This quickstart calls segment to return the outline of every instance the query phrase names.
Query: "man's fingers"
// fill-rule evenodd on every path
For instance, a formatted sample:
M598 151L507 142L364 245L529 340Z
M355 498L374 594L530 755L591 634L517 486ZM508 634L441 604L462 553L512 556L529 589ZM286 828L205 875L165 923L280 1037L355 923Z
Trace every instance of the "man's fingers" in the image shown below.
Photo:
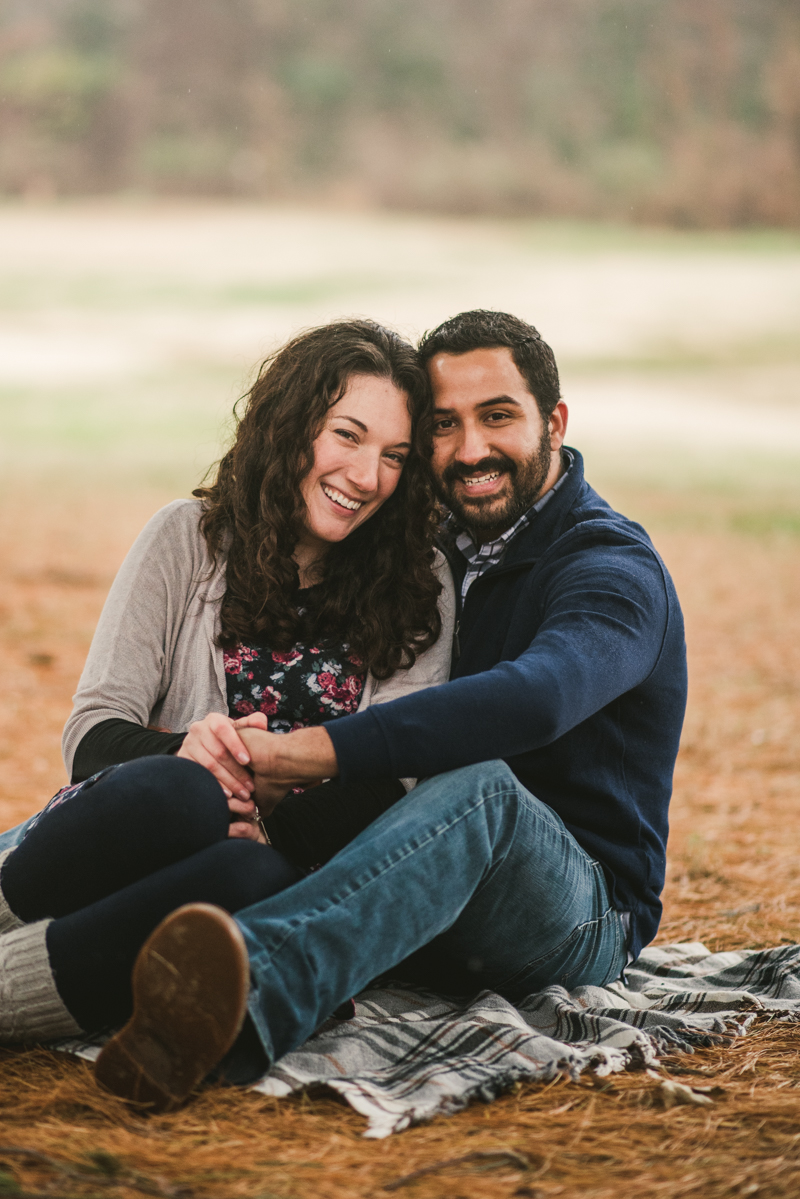
M270 814L281 800L287 795L290 789L285 782L276 783L257 777L255 798L260 816L264 817Z
M229 827L228 837L235 839L245 839L265 843L263 835L259 826L251 822L233 822Z
M235 797L229 797L228 806L232 814L242 816L249 819L253 819L257 814L257 810L255 802L251 799L246 801L238 799Z
M277 763L277 751L281 743L293 734L276 734L253 727L240 729L241 740L245 743L251 758L250 770L256 775L260 774L275 775L280 773Z
M234 728L238 729L249 728L257 728L263 731L268 730L268 720L266 714L257 712L234 720Z

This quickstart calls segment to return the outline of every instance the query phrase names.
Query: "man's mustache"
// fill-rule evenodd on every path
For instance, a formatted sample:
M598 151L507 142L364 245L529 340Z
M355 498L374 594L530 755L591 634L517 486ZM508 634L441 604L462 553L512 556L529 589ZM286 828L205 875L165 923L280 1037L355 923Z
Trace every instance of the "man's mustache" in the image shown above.
M446 486L460 480L490 473L494 471L504 472L510 475L515 474L517 467L513 460L504 456L488 457L475 464L469 465L453 462L442 472L441 479L442 484Z

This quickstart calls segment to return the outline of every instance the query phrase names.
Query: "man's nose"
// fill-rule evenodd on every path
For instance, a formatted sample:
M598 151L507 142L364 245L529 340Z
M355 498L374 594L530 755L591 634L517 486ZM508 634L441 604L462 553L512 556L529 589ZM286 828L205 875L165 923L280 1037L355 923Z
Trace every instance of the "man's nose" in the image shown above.
M486 432L480 424L463 426L459 443L457 447L455 456L458 461L465 465L475 465L485 458L491 456L491 448L488 443Z

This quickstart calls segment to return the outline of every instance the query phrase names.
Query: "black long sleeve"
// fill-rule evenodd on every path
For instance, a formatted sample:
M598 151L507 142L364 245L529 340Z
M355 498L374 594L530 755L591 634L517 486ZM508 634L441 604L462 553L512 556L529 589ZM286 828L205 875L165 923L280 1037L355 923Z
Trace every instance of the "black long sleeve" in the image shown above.
M172 754L180 747L185 737L185 733L168 733L146 728L121 718L109 718L92 727L79 742L73 760L72 783L80 782L108 766L151 755Z

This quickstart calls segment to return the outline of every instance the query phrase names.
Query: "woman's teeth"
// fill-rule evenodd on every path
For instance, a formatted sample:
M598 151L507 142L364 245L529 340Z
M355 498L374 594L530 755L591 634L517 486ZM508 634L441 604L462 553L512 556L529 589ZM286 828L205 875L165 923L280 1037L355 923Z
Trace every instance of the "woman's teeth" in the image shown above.
M478 486L493 481L499 477L501 472L500 471L473 478L466 478L462 481L468 486Z
M357 511L362 506L362 502L349 499L336 489L327 486L323 484L322 489L327 496L336 503L350 510Z

